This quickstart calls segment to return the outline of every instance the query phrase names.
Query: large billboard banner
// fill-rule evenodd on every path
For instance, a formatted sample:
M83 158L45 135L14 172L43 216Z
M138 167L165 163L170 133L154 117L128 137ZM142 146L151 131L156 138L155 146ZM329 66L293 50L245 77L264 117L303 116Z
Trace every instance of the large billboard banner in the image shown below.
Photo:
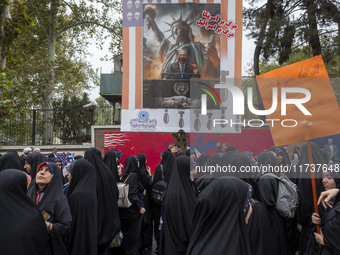
M176 132L181 129L188 133L196 120L190 119L190 113L201 108L201 93L210 94L214 89L214 85L224 81L228 78L241 78L242 10L242 1L231 0L225 1L183 1L147 0L143 1L135 0L123 0L123 87L121 131L146 132ZM223 91L218 91L219 105L212 96L213 103L208 101L209 108L215 102L215 106L211 108L220 114L231 110L231 99L223 98ZM203 125L199 132L209 132L209 125ZM202 87L197 94L192 88L197 88ZM236 130L225 130L232 133Z

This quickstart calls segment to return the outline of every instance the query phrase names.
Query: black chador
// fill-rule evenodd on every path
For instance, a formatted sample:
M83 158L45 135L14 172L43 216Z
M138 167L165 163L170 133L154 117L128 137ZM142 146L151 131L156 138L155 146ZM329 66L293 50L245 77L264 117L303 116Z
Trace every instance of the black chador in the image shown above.
M143 194L144 188L139 178L137 160L134 156L130 156L125 159L125 168L124 173L122 177L122 181L129 185L129 192L128 197L132 205L128 208L119 208L119 210L122 226L122 231L124 236L122 246L123 251L127 255L136 255L141 247L142 223L142 216L140 210L144 208Z
M118 208L118 195L119 195L117 186L116 181L112 173L102 159L100 151L93 147L86 150L84 158L87 160L94 166L96 174L97 202L97 226L98 254L104 254L108 253L108 249L109 245L120 229L120 222Z
M48 235L46 226L42 215L35 203L26 196L27 179L26 174L19 170L10 169L0 172L0 202L1 206L0 215L0 240L1 254L16 255L45 255L48 247Z
M299 205L297 209L297 222L301 227L299 247L300 254L304 254L307 250L308 242L313 229L311 217L314 212L314 208L313 195L312 185L309 170L305 168L309 165L309 161L307 145L303 145L301 148L301 157L299 161L299 168L300 178L298 178L297 183L298 188L300 197ZM323 165L327 164L318 147L315 143L311 143L312 150L313 164L317 165L318 164ZM323 189L322 180L322 172L315 171L315 179L317 196L318 198ZM319 205L319 213L322 214L323 212L323 207ZM305 174L304 177L300 175Z
M32 181L29 189L27 193L28 197L32 199L38 206L41 212L45 212L49 215L45 220L53 225L52 229L49 234L50 252L49 254L57 255L62 254L68 254L67 251L66 245L70 230L72 218L69 207L66 197L64 197L62 181L60 169L55 163L49 162L45 162L38 166L37 171L43 166L42 164L48 165L51 171L52 177L50 182L43 190L43 197L40 189L35 180ZM40 201L39 196L41 199Z
M197 193L193 183L190 179L190 158L187 156L181 156L176 159L174 168L167 188L167 192L163 204L163 224L161 232L160 245L160 253L165 255L170 254L186 254L189 243L192 230L192 222L196 199L197 199Z
M187 253L187 255L208 254L222 255L227 254L250 255L250 251L249 242L245 220L244 205L247 201L248 195L248 184L237 178L230 177L226 178L216 179L209 184L202 192L198 199L193 218L192 229L192 234Z
M75 161L72 171L72 177L67 197L73 219L72 222L70 235L67 247L70 255L76 255L80 254L85 255L90 255L97 254L97 205L96 182L96 173L94 168L86 159L80 159Z

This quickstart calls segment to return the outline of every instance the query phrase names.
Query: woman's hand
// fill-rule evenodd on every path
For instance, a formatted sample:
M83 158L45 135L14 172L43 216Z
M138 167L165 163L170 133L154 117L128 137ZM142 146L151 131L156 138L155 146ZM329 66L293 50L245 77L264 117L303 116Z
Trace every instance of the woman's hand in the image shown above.
M297 224L297 228L300 233L302 230L302 225L298 223Z
M315 213L312 213L314 214L310 217L312 217L312 221L314 225L320 225L321 223L321 219L319 214Z
M333 208L333 204L330 200L335 197L336 197L339 191L339 189L331 189L323 192L322 192L320 196L318 201L318 205L320 205L321 202L323 204L324 208L327 208L327 206L331 208Z
M315 232L314 233L316 242L320 245L324 246L325 245L324 240L324 238L321 231L321 234L319 234Z
M145 208L142 207L139 212L142 216L146 211Z
M52 231L53 224L49 222L45 221L45 222L47 229L49 232Z
M146 169L149 175L151 176L151 168L148 166L146 166Z

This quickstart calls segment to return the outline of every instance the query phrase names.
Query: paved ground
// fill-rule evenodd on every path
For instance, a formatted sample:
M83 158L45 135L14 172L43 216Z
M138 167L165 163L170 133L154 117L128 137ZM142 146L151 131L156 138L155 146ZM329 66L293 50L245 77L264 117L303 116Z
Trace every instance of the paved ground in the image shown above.
M153 242L152 249L147 250L143 253L139 254L142 255L159 255L155 253L155 250L157 246L155 239L153 239ZM121 248L122 247L117 247L119 248L112 248L110 251L111 255L120 254L122 253Z
M143 255L158 255L154 252L157 246L157 244L154 238L153 237L153 241L152 250L150 250L146 251Z

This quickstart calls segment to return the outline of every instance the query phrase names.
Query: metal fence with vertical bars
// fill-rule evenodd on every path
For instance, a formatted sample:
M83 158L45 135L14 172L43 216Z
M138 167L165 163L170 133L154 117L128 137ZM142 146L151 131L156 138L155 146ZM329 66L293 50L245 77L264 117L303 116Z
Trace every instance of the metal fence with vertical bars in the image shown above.
M43 118L47 111L53 111L54 124L53 131L53 144L57 145L58 144L68 145L75 144L82 144L91 141L91 125L120 125L120 109L108 104L103 104L101 105L95 105L85 108L72 108L68 109L62 108L56 108L52 110L46 109L38 109L22 110L12 118L4 119L0 124L0 146L31 145L44 145L43 135L45 127Z

